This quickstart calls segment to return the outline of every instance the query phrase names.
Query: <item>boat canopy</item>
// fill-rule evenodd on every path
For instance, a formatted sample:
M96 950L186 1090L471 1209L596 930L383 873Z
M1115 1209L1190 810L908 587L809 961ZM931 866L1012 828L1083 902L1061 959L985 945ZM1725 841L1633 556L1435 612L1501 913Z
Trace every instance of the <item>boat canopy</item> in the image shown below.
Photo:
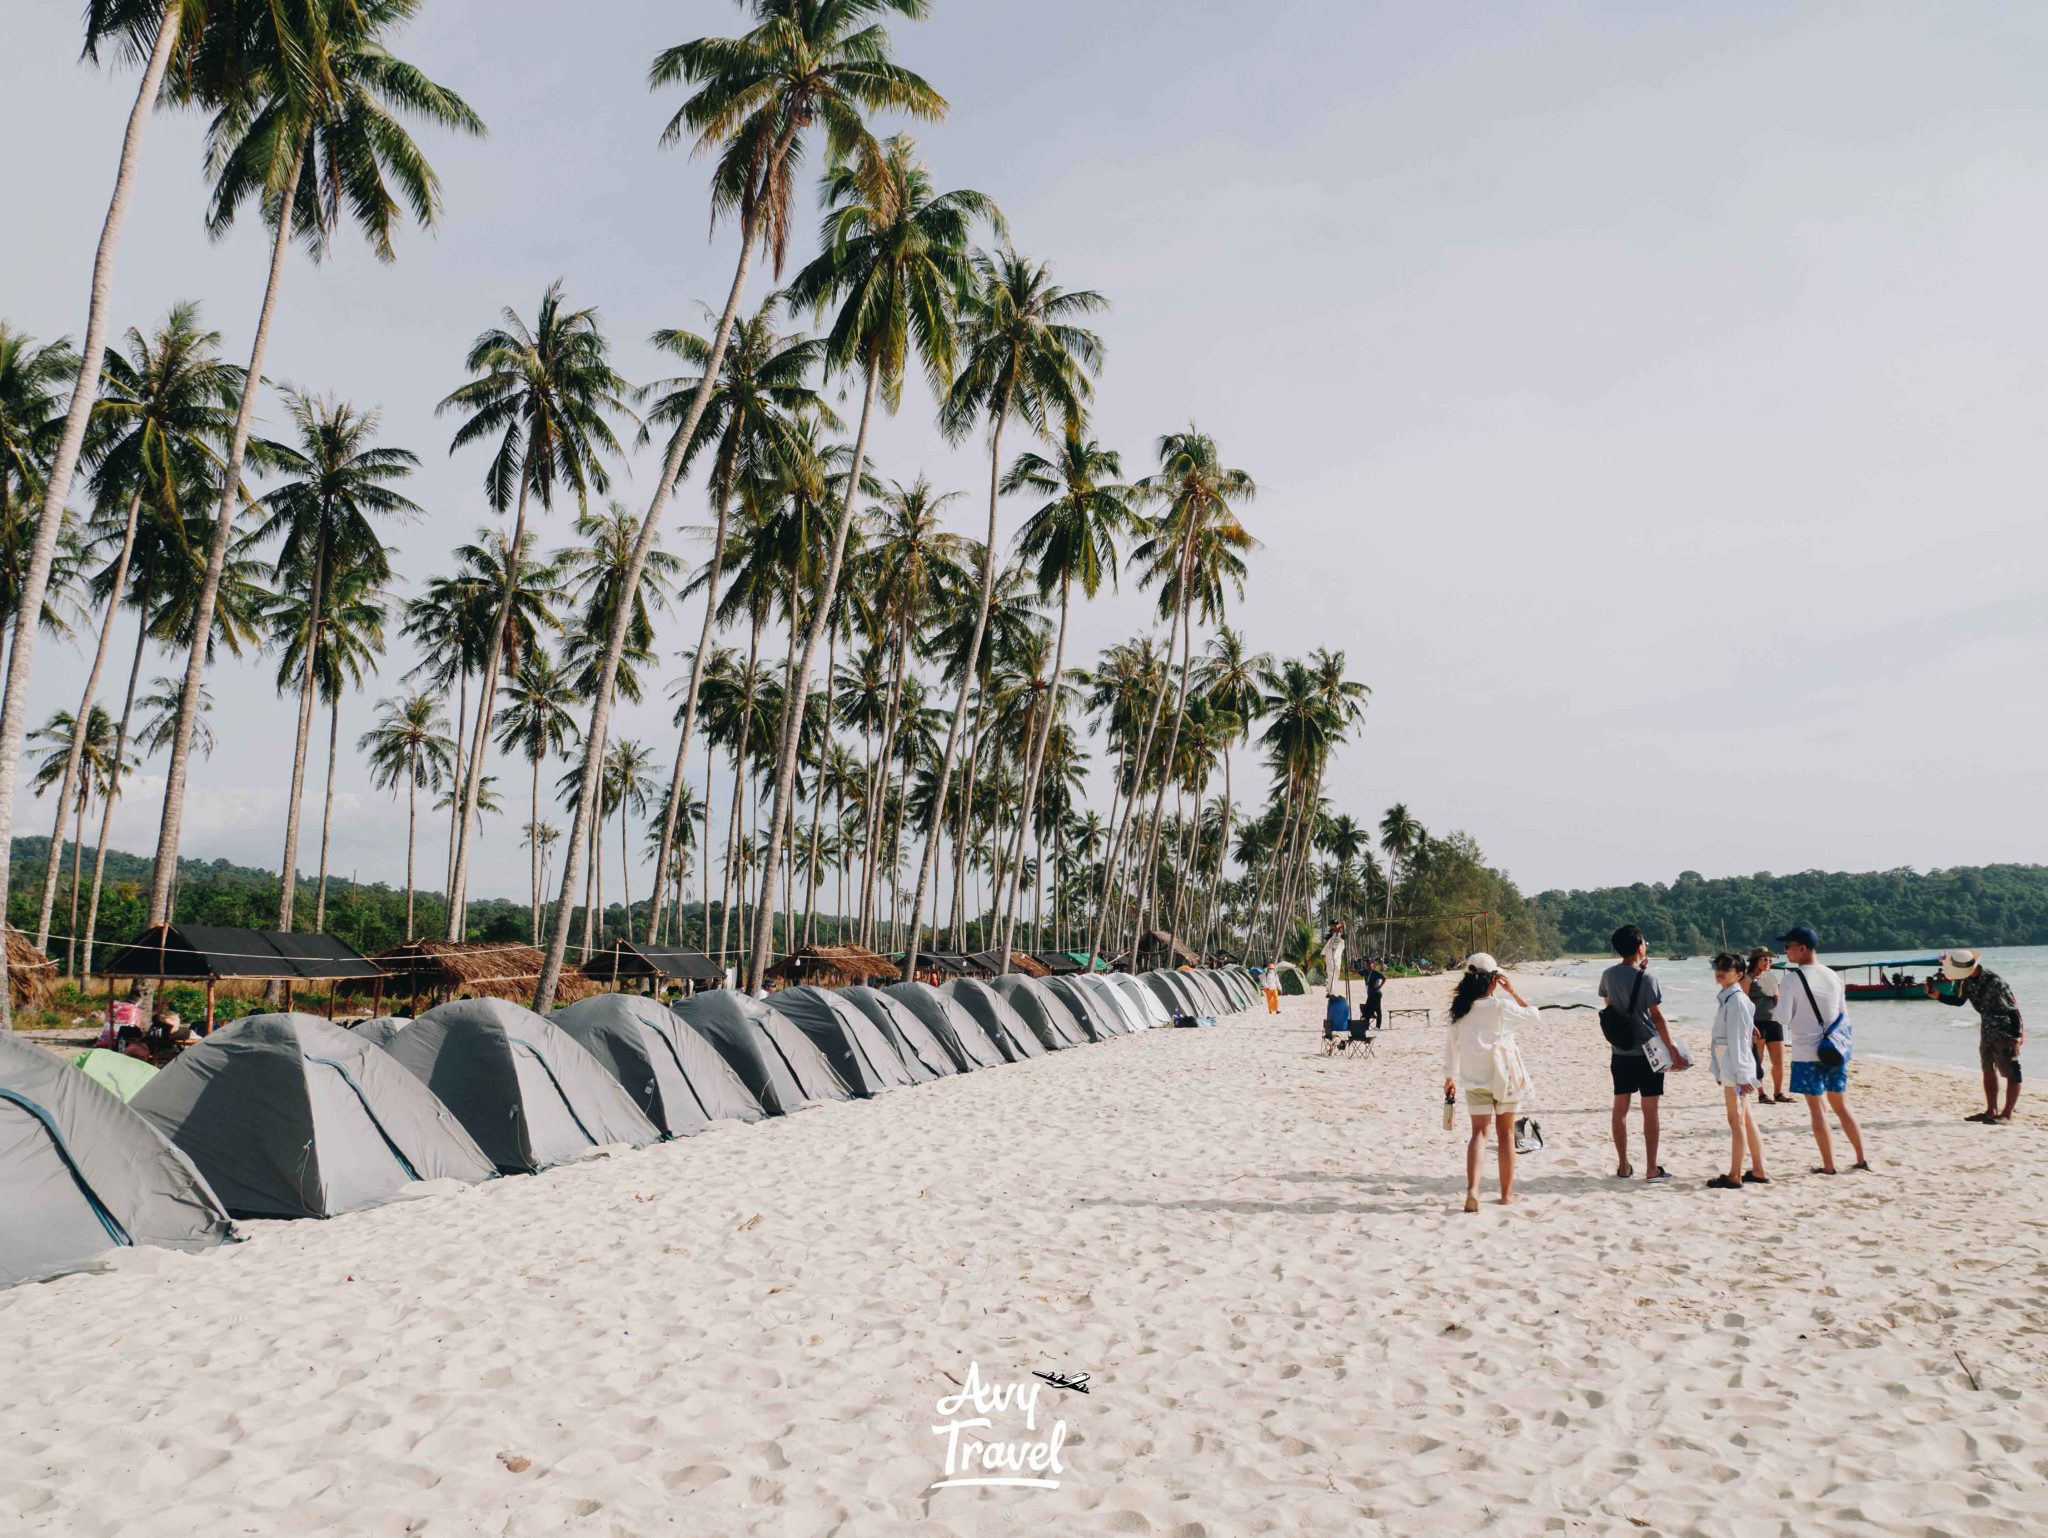
M1937 966L1944 960L1940 955L1911 958L1867 961L1832 961L1827 964L1835 971L1882 969L1901 967L1926 967Z

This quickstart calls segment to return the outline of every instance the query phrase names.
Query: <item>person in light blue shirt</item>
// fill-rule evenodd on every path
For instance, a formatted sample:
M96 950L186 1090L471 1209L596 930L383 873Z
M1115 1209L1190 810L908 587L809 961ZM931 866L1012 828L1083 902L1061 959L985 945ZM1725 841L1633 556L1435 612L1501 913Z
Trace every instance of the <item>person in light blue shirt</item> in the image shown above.
M1744 1183L1768 1183L1760 1138L1753 1114L1761 1080L1754 1047L1755 1029L1754 1006L1741 985L1748 968L1732 954L1721 953L1711 963L1719 990L1710 1046L1710 1060L1714 1078L1722 1087L1731 1143L1729 1171L1708 1182L1711 1189L1740 1190ZM1749 1161L1748 1174L1743 1169L1745 1150Z

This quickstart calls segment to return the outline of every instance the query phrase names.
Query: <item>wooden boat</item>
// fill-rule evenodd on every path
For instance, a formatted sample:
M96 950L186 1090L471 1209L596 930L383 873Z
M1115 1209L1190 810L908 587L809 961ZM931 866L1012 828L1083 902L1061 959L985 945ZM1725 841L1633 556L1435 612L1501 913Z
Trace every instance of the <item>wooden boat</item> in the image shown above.
M1925 999L1928 976L1934 974L1941 996L1953 995L1956 984L1940 978L1932 969L1939 968L1941 957L1931 956L1855 963L1829 962L1833 969L1843 977L1847 1000L1851 1002ZM1924 969L1917 976L1914 968Z

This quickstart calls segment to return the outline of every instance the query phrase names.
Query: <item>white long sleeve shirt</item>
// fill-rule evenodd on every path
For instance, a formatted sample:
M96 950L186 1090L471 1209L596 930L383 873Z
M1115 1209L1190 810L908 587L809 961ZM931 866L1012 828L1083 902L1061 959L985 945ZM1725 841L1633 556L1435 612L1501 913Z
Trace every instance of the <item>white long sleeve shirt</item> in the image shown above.
M1462 1090L1491 1089L1494 1077L1494 1050L1497 1044L1513 1041L1516 1025L1532 1023L1539 1018L1538 1012L1501 992L1478 999L1462 1019L1451 1022L1446 1035L1445 1076L1455 1081Z

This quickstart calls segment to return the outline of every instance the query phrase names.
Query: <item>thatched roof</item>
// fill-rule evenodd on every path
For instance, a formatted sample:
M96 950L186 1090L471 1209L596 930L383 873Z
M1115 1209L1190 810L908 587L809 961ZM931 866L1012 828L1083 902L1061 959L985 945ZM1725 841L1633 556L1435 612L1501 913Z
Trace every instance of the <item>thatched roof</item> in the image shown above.
M56 977L57 965L31 944L11 925L6 930L8 986L13 1009L20 1009L40 1001Z
M1200 965L1200 957L1185 944L1155 929L1144 934L1135 950L1135 970L1148 970Z
M892 982L900 980L902 974L898 967L876 952L857 945L811 946L784 958L768 970L767 981L778 986L805 985L836 988L879 981Z
M1051 968L1027 953L1013 950L1009 955L1008 972L1041 978L1052 975ZM999 950L991 949L966 958L982 968L991 976L1001 975L1005 970Z
M421 939L395 946L371 958L384 974L383 993L388 999L423 993L453 998L498 998L526 1004L532 997L544 963L542 952L530 946L500 942L447 942ZM557 989L557 1002L571 1004L600 990L572 963L563 966ZM368 995L375 986L366 980L343 984L345 994Z

